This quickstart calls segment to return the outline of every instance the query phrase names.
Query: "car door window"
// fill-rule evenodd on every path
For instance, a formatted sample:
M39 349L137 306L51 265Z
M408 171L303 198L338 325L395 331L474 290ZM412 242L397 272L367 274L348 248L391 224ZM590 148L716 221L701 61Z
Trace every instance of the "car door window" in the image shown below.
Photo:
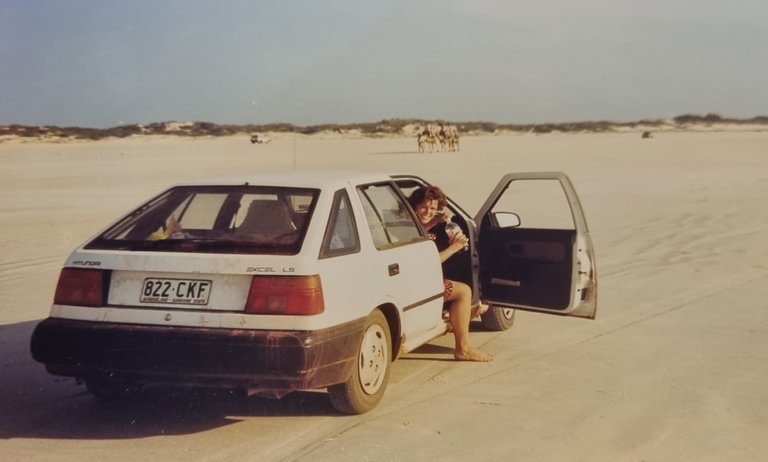
M405 201L390 184L362 186L359 191L369 227L375 246L380 249L422 238L421 233L418 226Z
M320 257L325 258L348 254L358 252L360 248L358 234L348 195L344 189L336 192L333 203L331 215L326 229Z
M568 201L560 182L556 179L538 179L525 181L512 181L493 207L491 211L495 216L500 227L511 222L520 229L554 229L571 230L575 229L572 213L569 207ZM514 212L519 218L519 223L515 222L513 217L504 215L509 212Z

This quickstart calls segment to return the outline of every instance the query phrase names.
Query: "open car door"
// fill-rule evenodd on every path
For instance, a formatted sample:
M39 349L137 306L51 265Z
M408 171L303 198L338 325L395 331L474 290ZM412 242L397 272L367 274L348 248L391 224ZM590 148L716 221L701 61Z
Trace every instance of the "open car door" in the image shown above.
M501 307L594 319L596 313L597 283L594 253L585 218L576 193L568 177L560 172L506 174L477 213L480 288L483 301L493 307Z

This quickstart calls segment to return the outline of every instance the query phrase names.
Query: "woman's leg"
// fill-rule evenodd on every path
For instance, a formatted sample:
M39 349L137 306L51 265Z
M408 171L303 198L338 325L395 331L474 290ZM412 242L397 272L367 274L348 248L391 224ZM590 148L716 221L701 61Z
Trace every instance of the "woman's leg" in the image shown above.
M451 292L446 299L450 303L449 312L451 325L455 339L455 347L454 356L456 360L477 361L492 361L492 356L475 349L471 345L469 339L469 326L471 318L471 290L468 285L461 282L451 281L453 287Z

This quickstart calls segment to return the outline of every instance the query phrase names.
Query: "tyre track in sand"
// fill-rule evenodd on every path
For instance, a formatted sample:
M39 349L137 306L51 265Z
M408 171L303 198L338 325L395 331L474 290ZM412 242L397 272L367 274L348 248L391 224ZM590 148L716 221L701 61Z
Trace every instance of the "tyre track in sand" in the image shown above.
M483 343L477 342L480 348L495 355L493 363L477 364L448 361L431 361L389 387L386 399L364 420L357 420L331 428L315 442L286 455L280 462L289 462L303 460L317 460L315 452L326 450L326 446L335 444L362 424L371 424L394 416L407 415L409 409L445 402L451 396L462 394L461 389L499 376L514 375L516 370L549 357L572 350L606 336L612 336L632 327L671 314L680 310L695 309L698 304L732 290L753 284L766 284L768 280L768 271L764 270L757 273L745 271L732 277L723 279L716 285L705 287L694 287L679 291L676 295L660 300L598 320L576 324L557 330L513 350L507 347L515 342L505 337L504 332L482 334ZM478 402L485 405L495 404L487 400ZM481 336L474 334L476 340Z

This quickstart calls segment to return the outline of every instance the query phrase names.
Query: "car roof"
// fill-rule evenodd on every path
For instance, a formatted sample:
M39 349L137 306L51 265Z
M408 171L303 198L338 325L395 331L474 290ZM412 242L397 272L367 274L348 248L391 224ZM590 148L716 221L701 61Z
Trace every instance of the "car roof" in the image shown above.
M315 188L325 189L330 188L338 188L350 183L359 184L386 181L391 179L393 175L378 172L330 170L298 171L293 170L289 171L281 171L259 172L237 175L209 178L193 181L189 181L178 184L175 186L216 185L236 185L281 186Z

